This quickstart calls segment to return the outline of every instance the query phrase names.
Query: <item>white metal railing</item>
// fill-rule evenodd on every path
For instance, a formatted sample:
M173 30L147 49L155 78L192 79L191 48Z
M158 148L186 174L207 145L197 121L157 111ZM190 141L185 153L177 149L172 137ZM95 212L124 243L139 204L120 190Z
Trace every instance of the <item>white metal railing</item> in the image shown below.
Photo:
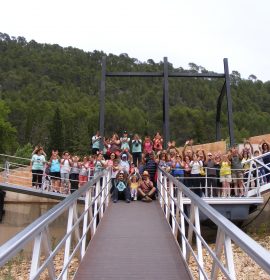
M185 261L189 264L192 256L197 266L199 279L216 279L220 271L226 279L236 279L234 264L233 254L232 249L232 241L244 251L263 269L270 275L270 253L213 208L205 202L179 181L165 171L159 168L157 186L159 194L159 201L163 210L168 223L170 223L175 239L179 241L180 250ZM200 214L201 213L213 222L217 227L217 234L216 239L215 248L213 251L201 234ZM207 273L205 269L205 265L203 255L203 247L212 258L212 265L211 274ZM184 205L184 197L190 198L191 203L189 207ZM195 249L193 247L193 236L196 242ZM224 255L225 263L222 260L222 255Z
M241 169L236 171L242 171L244 175L243 186L243 192L246 197L257 196L255 197L260 197L261 193L270 189L270 183L267 183L267 180L270 176L270 167L263 163L263 157L270 155L270 152L248 159L246 162L250 166L248 170ZM9 183L13 180L20 180L20 186L31 186L32 184L31 172L28 165L17 163L18 160L31 161L31 159L24 158L2 154L0 154L5 160L2 168L0 166L0 171L2 174L2 179L5 183ZM212 198L213 197L221 196L220 192L222 192L222 187L214 186L209 182L215 180L216 186L221 179L218 177L208 175L210 169L217 170L217 168L211 168L203 167L205 175L195 178L196 180L200 180L200 185L198 188L203 192L203 196ZM54 191L52 184L52 179L56 179L54 177L44 171L42 177L42 184L40 190L41 192ZM239 187L232 183L230 185L230 192L234 193L239 193L240 189ZM79 182L76 180L69 179L69 186L68 191L61 189L64 194L74 191L71 187L71 182L74 181ZM90 168L88 170L88 182L93 176L94 170ZM195 179L191 176L187 177L177 178L186 181ZM17 172L24 172L24 175L17 176ZM197 189L193 186L188 186L192 189Z
M243 175L243 192L245 197L255 196L260 197L262 191L270 190L270 183L266 181L270 175L270 166L263 163L263 157L270 155L270 152L263 154L256 157L253 157L244 163L249 164L249 170L241 169L231 169L232 172L237 171L241 171ZM205 175L200 175L200 177L194 177L191 175L187 177L176 177L178 180L188 182L186 181L198 180L200 181L200 185L198 188L203 192L203 196L208 197L213 197L218 195L215 193L222 191L222 188L211 184L209 184L210 180L216 180L216 185L220 182L220 177L216 176L208 176L210 170L214 170L218 171L218 168L209 168L204 166L203 168ZM240 190L240 187L236 185L232 182L230 185L230 190L237 194ZM191 190L197 188L193 186L189 186ZM166 166L163 170L168 170ZM170 172L174 171L173 167ZM233 176L231 180L235 179Z
M37 174L33 173L30 169L30 165L27 165L16 162L21 160L28 161L30 164L31 159L7 155L5 154L0 154L0 156L4 158L3 166L0 166L0 177L2 177L2 181L8 184L14 184L14 182L20 182L19 185L25 187L33 187L32 179L32 175L37 175L42 177L41 182L41 186L37 188L42 192L51 192L55 191L52 181L55 180L59 180L61 183L60 189L62 194L68 194L74 191L78 189L72 189L72 183L74 182L79 186L79 180L65 179L65 181L68 181L68 185L65 189L64 184L64 179L54 177L48 172L48 168L44 167L43 174ZM94 177L95 169L89 167L87 170L87 181L89 181ZM81 182L80 187L83 186Z
M89 238L95 234L98 223L102 218L105 211L109 203L109 199L111 183L110 176L111 173L109 169L103 171L92 180L76 191L39 218L15 236L0 247L0 266L2 266L8 261L18 254L30 241L34 242L32 253L31 269L29 279L39 279L40 275L47 269L49 279L68 279L68 269L72 259L78 253L80 260L84 257ZM66 233L62 239L56 244L55 248L52 247L49 227L55 222L57 218L65 213L68 215L66 227ZM57 275L55 266L53 262L54 258L64 247L64 260L61 272ZM83 210L79 210L77 203L82 196L85 196Z

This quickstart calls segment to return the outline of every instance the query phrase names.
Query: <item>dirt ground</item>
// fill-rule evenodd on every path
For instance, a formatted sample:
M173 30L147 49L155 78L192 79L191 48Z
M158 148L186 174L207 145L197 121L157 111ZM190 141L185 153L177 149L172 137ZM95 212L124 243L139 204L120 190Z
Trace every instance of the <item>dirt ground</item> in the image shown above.
M239 248L233 245L234 258L235 262L236 278L238 280L270 280L270 276L259 267ZM0 269L0 279L7 280L22 280L29 279L30 262L24 258L22 252L21 254L8 263ZM265 248L270 251L270 235L260 235L260 236L253 233L251 237L261 244ZM204 250L204 258L205 270L210 277L211 271L211 265L212 263L210 255ZM54 265L56 269L56 274L59 275L63 262L63 253L59 253L56 257L54 261ZM70 266L69 273L69 279L71 279L75 273L78 266L78 259L74 258ZM190 266L195 275L197 274L195 262L191 260ZM48 274L44 272L40 277L40 279L45 280L49 279ZM219 275L217 280L226 279L223 275ZM198 279L196 275L194 279ZM212 244L211 247L215 247Z

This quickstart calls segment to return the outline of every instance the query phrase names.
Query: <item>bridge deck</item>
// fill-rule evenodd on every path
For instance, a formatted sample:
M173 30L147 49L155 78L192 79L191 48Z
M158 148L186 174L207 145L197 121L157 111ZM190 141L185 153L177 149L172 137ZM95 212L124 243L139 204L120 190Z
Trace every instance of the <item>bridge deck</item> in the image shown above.
M150 203L134 202L130 204L120 201L119 203L110 205L106 213L97 230L96 234L90 243L85 256L75 276L75 279L113 279L118 280L125 279L165 279L169 280L178 279L191 279L172 234L160 207L157 202Z

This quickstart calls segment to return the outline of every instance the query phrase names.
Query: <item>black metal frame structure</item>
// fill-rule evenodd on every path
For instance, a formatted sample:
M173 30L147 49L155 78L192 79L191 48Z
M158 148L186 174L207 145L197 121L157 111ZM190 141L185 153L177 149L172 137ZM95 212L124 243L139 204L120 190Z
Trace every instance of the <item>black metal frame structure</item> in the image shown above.
M230 87L230 80L228 64L228 59L226 58L223 59L224 67L224 74L208 73L191 73L169 72L168 69L168 62L167 57L164 57L164 63L163 72L106 72L106 58L105 55L102 59L102 73L101 77L100 98L100 104L99 127L100 135L104 136L105 108L105 101L106 79L108 77L163 77L163 132L165 143L167 143L170 139L169 116L169 77L200 78L221 78L225 79L222 89L217 101L216 122L216 139L217 141L221 140L221 112L222 102L226 93L227 105L227 110L228 124L230 143L231 146L235 144L234 136L233 123L232 103Z

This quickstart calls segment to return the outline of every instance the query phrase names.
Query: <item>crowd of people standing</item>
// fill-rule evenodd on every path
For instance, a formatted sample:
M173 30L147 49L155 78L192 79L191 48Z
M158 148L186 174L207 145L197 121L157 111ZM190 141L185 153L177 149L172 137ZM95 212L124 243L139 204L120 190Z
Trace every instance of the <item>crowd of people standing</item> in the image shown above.
M102 138L98 131L91 139L91 155L80 158L78 155L71 155L66 150L60 158L58 150L53 150L49 160L46 162L46 155L42 147L37 147L33 152L31 163L33 176L32 181L33 186L41 188L44 171L50 179L53 191L66 194L76 190L105 168L111 167L112 189L112 195L114 203L118 201L119 196L123 196L126 201L141 199L148 202L153 200L157 194L156 185L157 167L159 166L170 173L200 196L220 196L224 197L237 196L245 196L244 183L247 179L246 171L250 169L250 159L270 151L270 145L264 140L259 144L260 149L253 151L253 147L250 142L246 141L241 152L237 146L232 147L225 152L206 152L202 149L194 150L192 138L186 142L182 150L177 148L174 140L165 144L162 136L158 131L153 138L148 135L142 138L136 133L131 137L125 130L120 138L116 132L109 138ZM270 181L269 175L265 176L266 171L262 164L254 176L259 176L264 183ZM260 161L267 166L270 162L270 156L267 155ZM255 187L258 180L254 180Z

